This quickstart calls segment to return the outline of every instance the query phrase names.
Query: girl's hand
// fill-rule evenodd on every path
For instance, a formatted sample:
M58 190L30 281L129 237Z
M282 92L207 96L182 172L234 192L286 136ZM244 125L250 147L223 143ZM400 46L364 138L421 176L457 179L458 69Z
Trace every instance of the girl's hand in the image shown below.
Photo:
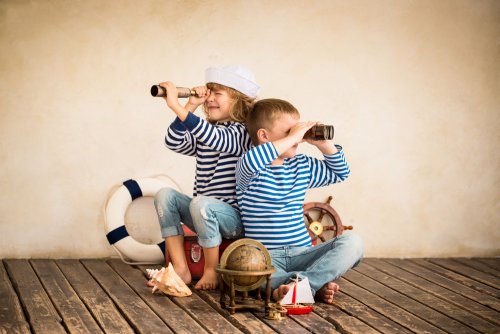
M194 111L198 106L203 104L207 99L210 95L210 90L205 86L199 86L192 88L196 93L196 95L192 96L190 96L188 101L186 105L186 108L191 111Z
M169 108L173 110L174 112L180 107L182 107L179 101L178 96L178 91L176 86L171 82L167 81L168 82L163 82L159 84L161 87L165 88L167 92L167 96L163 97L166 101Z
M167 96L163 98L166 100L166 101L169 108L178 116L181 121L185 120L189 113L188 110L181 105L178 98L178 90L176 86L171 82L163 82L158 85L165 88L167 92Z

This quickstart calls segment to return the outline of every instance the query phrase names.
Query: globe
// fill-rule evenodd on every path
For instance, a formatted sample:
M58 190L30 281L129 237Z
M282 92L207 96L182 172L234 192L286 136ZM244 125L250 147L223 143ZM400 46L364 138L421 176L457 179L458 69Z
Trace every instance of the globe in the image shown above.
M228 257L225 262L225 268L230 270L239 271L238 275L233 275L233 279L235 284L242 287L248 287L256 284L261 280L263 280L263 276L259 275L255 276L245 275L245 272L260 272L268 269L268 262L269 256L267 250L260 244L256 244L254 240L250 240L253 242L243 242L233 248L229 248L224 252L229 252L228 254L224 254L224 258Z

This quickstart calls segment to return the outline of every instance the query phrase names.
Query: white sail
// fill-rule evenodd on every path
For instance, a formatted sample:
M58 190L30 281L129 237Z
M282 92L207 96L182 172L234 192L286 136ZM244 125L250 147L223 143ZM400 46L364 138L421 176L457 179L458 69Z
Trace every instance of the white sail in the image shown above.
M299 282L298 287L297 298L297 302L302 303L306 303L311 304L315 302L314 300L314 296L312 294L311 289L308 278L306 277L301 281Z
M291 288L284 297L281 302L282 305L292 305L298 303L302 303L311 304L315 302L311 290L308 278L306 277L299 281L294 283ZM294 289L296 289L295 303L294 304L293 297Z

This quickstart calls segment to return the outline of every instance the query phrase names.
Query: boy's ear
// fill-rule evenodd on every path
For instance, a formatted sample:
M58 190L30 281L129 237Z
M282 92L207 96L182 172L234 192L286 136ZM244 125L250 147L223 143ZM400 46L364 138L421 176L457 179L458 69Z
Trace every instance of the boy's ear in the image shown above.
M260 144L261 143L265 143L269 141L267 131L267 130L262 128L258 130L257 131L257 138Z

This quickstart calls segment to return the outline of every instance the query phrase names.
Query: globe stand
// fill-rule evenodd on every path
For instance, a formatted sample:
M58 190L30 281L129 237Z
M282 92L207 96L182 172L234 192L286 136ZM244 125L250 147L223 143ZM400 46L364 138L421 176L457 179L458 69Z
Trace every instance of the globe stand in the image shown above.
M219 278L220 292L221 292L220 303L221 307L229 310L230 314L234 314L238 309L262 309L264 306L265 313L269 313L269 308L271 293L270 275L275 271L275 269L249 273L245 271L235 271L222 269L218 267L216 271L220 274ZM260 287L250 290L246 289L242 289L242 287L235 284L235 276L242 276L246 277L257 276L264 276L266 281L266 292L265 301L262 300ZM250 297L248 293L252 291L256 291L256 297L254 298ZM237 291L242 293L239 299L236 295ZM225 280L221 278L222 275L226 276L229 284ZM229 304L226 304L227 298L229 298Z
M271 274L276 270L271 264L271 258L266 248L258 241L252 239L244 238L236 241L229 245L221 256L220 263L215 269L218 274L220 290L220 304L222 308L229 310L230 314L234 314L238 309L261 309L264 307L266 314L270 312L271 286L270 282ZM261 295L261 287L265 282L265 300L263 301ZM249 297L249 292L255 291L256 298ZM240 292L240 296L236 296L236 292ZM227 304L227 298L229 298L229 304Z

